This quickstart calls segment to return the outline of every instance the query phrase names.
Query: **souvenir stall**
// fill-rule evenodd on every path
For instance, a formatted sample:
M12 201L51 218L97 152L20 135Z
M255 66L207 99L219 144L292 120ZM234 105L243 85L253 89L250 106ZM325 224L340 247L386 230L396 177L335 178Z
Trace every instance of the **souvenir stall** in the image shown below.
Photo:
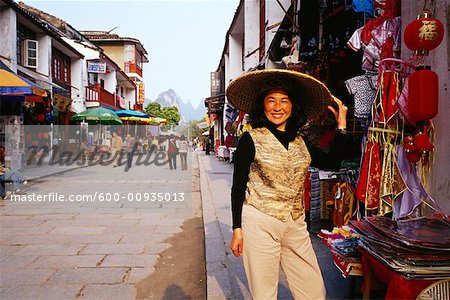
M406 61L399 59L401 23L400 16L397 16L399 1L385 1L382 14L355 31L348 41L349 48L363 52L361 67L365 73L346 80L345 84L349 94L353 95L355 104L354 117L362 119L367 129L362 141L362 156L357 180L350 186L334 186L328 202L332 207L331 214L339 214L332 217L333 231L322 230L319 235L332 252L333 259L343 275L364 275L363 298L368 300L373 286L383 289L385 299L415 299L418 295L434 293L430 299L448 299L450 288L450 261L448 256L450 224L449 219L427 193L426 180L432 166L434 128L432 120L438 113L438 76L426 65L427 55L442 42L444 31L442 23L431 16L433 7L427 7L427 0L416 20L404 25L403 41L408 48L414 51L414 55ZM435 289L426 290L432 283Z
M49 141L47 126L41 126L33 128L25 125L43 125L48 124L47 112L50 111L51 106L48 91L39 86L35 83L22 76L16 74L10 69L0 60L0 146L4 147L5 161L11 169L21 169L26 161L28 156L27 151L33 144L38 144L37 139Z

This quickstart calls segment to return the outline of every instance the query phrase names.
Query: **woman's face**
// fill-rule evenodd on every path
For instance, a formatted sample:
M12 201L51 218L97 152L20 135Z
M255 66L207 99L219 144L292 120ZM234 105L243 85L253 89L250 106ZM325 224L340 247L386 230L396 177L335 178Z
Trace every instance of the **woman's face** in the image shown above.
M271 89L268 93L264 99L263 106L264 104L264 112L269 121L275 125L278 130L284 131L286 123L292 112L292 103L286 91L282 89Z

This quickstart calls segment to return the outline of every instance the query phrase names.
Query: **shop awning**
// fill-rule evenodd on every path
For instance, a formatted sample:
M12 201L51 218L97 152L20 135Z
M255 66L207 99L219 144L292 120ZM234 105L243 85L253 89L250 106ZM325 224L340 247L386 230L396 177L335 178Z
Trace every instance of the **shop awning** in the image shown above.
M96 107L98 108L88 109L70 118L74 121L79 121L94 122L98 124L109 125L122 125L123 123L119 118L113 111L106 109L102 107Z
M130 110L119 110L114 112L120 117L138 117L145 118L149 116L148 114L136 111Z
M223 110L225 102L225 94L221 94L216 96L205 98L205 105L208 109L208 112L211 113L215 113Z
M121 120L124 121L140 122L143 123L150 125L157 125L164 124L168 121L166 119L153 117L144 118L142 117L135 117L131 116L133 117L120 117Z
M0 60L0 95L5 96L36 96L47 97L47 91L41 87L27 79L21 76L16 74L11 70Z

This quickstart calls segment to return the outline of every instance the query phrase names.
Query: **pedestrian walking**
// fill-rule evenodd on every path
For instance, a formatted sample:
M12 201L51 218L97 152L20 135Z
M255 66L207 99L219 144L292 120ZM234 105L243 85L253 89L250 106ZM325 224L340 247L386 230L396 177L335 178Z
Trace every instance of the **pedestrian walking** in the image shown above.
M205 153L206 155L210 155L211 145L209 137L207 140L206 138Z
M173 134L171 134L168 140L167 145L167 153L168 157L169 165L170 170L176 170L176 158L179 152L175 138Z
M136 149L136 142L134 136L133 138L129 132L127 135L126 142L126 146L127 162L127 166L128 170L130 167L131 169L133 156Z
M187 154L189 146L188 141L187 141L185 136L183 134L180 138L179 145L179 151L181 163L181 166L182 170L187 170Z
M242 256L251 294L254 299L277 299L278 276L280 261L289 283L289 288L295 299L325 299L326 292L318 262L311 244L304 213L304 184L310 163L321 168L337 157L342 157L345 152L345 134L347 109L340 100L332 96L325 86L313 77L295 71L281 70L264 70L247 73L231 82L227 90L227 97L233 107L250 114L252 129L242 135L236 150L231 196L232 200L233 232L230 248L235 256ZM327 107L334 114L338 129L332 148L333 154L327 154L304 140L297 132L307 121L322 115Z
M123 141L121 136L118 135L116 131L113 131L113 136L111 140L111 152L113 159L113 167L117 167L119 165L122 149L123 145Z

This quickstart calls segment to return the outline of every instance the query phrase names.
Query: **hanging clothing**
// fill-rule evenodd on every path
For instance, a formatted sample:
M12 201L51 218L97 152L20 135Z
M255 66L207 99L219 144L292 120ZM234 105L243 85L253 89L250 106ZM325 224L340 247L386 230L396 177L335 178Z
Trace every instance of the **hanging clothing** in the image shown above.
M347 43L348 47L355 51L363 50L362 64L361 68L366 71L377 70L380 59L380 52L378 46L374 40L370 40L367 44L363 43L361 38L363 29L362 27L355 31Z
M381 167L380 152L379 146L376 142L370 141L367 144L364 156L357 187L356 195L358 199L365 204L365 208L371 210L379 208L380 200Z
M377 96L376 102L376 114L373 121L385 124L394 124L394 117L398 112L398 107L397 103L400 93L399 80L399 76L398 72L392 71L384 71L381 75L380 84Z
M371 111L372 106L376 96L376 88L377 76L360 75L352 78L345 81L346 86L350 94L354 95L355 107L354 112L354 116L358 118L369 118Z
M382 202L380 204L380 214L383 215L392 211L394 201L400 194L404 192L407 187L402 177L401 176L396 163L396 158L395 149L393 145L389 143L384 143L383 156L383 164L380 189L380 193Z
M408 81L409 76L403 79L403 84L400 95L398 99L397 103L401 112L405 118L408 123L415 126L416 120L413 119L409 113L408 106L408 105L412 104L408 101L409 93L408 94L409 86Z
M334 226L348 225L349 222L352 215L354 204L354 200L355 198L353 190L351 186L348 182L340 182L335 184L332 190L330 199L329 200L333 206L331 214L331 218Z
M368 71L373 70L377 70L378 65L381 60L387 58L398 57L401 45L401 17L390 19L382 16L375 19L371 20L365 25L355 31L347 43L348 47L355 51L363 50L362 69Z
M421 204L421 202L428 198L427 192L425 190L416 172L414 164L407 160L405 154L404 148L400 145L396 147L396 151L397 157L396 162L400 173L406 185L406 189L394 200L394 219L398 219L403 218L409 215L413 212L415 208Z

